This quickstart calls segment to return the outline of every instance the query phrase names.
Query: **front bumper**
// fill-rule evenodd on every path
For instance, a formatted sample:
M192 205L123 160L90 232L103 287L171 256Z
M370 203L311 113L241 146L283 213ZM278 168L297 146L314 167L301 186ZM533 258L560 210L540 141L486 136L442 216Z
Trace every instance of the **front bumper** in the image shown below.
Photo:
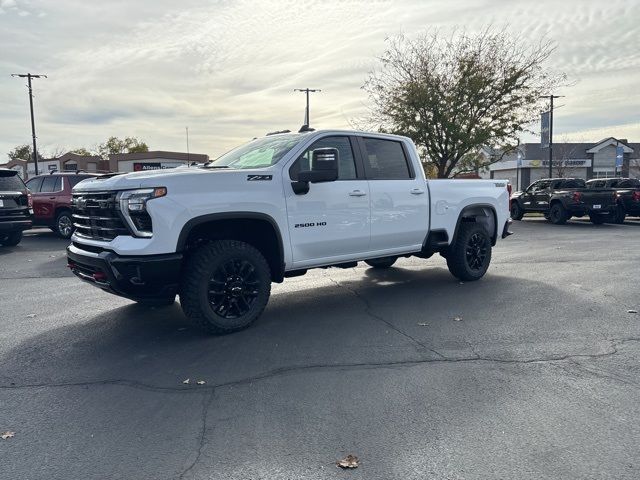
M10 221L4 221L0 222L0 234L7 234L15 232L27 230L32 228L32 220L12 220Z
M84 281L113 294L141 302L162 302L173 299L178 292L183 257L181 253L143 256L121 256L111 251L92 248L92 252L72 243L67 249L68 266L73 273Z

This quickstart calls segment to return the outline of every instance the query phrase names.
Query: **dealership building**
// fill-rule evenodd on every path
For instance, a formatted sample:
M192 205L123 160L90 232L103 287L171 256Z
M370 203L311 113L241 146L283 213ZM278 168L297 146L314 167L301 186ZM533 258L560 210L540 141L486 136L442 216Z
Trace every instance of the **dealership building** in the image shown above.
M618 176L640 178L640 143L631 143L624 139L610 138L594 143L553 143L553 177L569 177L586 179ZM525 188L533 182L540 179L549 177L549 148L541 148L540 143L526 143L520 145L514 152L506 155L499 161L490 165L488 174L489 178L502 179L508 179L514 187ZM616 168L617 147L622 147L623 157L622 167Z
M39 174L49 173L55 171L73 171L82 170L88 172L129 172L173 168L194 163L203 163L209 160L209 155L179 152L157 151L148 152L113 154L106 160L99 156L87 156L70 152L55 158L38 160ZM35 175L35 164L31 161L27 162L23 160L13 160L0 167L17 170L25 180Z

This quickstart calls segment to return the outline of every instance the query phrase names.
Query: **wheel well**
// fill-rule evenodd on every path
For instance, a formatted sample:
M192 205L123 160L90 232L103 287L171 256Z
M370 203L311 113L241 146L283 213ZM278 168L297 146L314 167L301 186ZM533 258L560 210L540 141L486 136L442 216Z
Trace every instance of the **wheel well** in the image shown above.
M268 220L260 218L223 218L209 220L197 221L192 225L187 224L181 233L177 250L188 252L204 242L214 240L231 239L245 242L253 246L262 253L270 267L273 282L282 282L284 275L284 264L282 240L279 232L275 226Z
M495 210L492 206L486 205L474 205L463 209L458 219L455 232L454 238L457 236L460 225L464 222L474 222L482 225L490 236L493 244L495 246L497 239L497 219Z

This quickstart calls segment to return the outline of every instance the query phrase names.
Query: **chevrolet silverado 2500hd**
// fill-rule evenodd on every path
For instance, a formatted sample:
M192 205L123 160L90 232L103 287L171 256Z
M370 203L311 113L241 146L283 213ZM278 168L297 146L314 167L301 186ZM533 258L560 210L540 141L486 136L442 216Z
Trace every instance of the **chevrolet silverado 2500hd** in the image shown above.
M450 273L464 281L479 280L488 268L496 241L509 235L509 186L505 180L426 180L414 145L407 137L348 131L318 131L271 135L251 141L202 166L105 176L80 182L73 190L73 215L75 231L67 251L69 268L80 278L106 291L147 304L171 304L179 294L182 308L189 319L211 333L225 333L246 327L262 313L270 294L271 284L318 267L353 267L360 260L375 268L389 268L398 257L414 256L427 258L437 252L446 258Z

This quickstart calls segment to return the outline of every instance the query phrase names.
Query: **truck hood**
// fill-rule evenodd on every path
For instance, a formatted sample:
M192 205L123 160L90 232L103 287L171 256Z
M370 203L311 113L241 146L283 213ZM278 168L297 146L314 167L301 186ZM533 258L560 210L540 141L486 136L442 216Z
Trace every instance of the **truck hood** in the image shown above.
M179 184L185 184L203 175L214 176L221 181L228 181L232 179L238 179L247 180L248 175L273 175L273 170L234 169L194 167L179 167L169 169L109 175L84 180L80 182L73 188L73 192L82 191L104 191L159 187L169 187Z

